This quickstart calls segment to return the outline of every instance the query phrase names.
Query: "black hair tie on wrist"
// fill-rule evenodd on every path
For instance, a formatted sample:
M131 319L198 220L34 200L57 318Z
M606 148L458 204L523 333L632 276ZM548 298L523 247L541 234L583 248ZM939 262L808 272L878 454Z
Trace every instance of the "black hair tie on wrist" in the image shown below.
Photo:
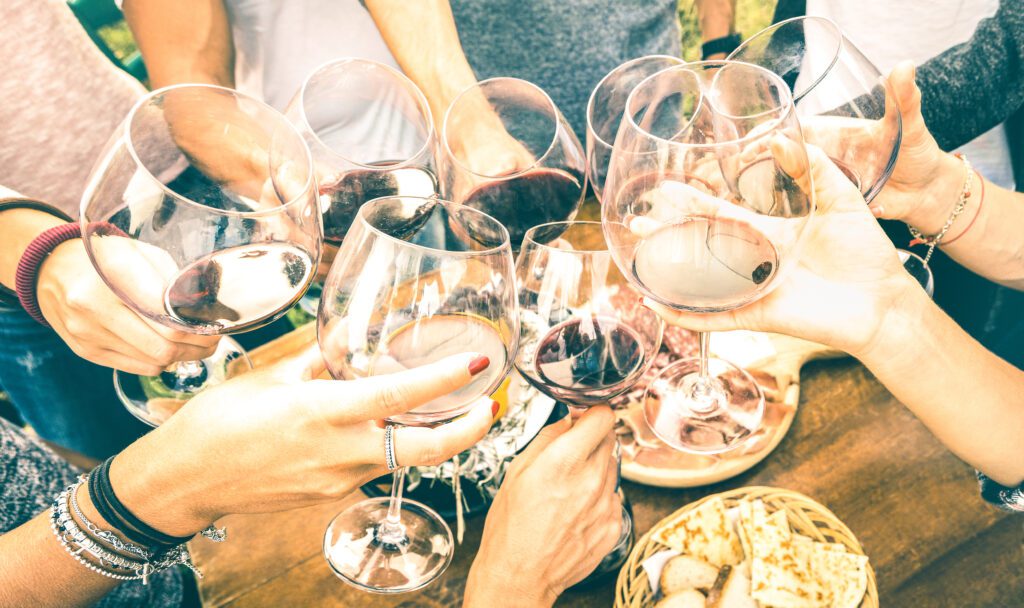
M160 532L139 519L118 498L109 480L109 470L113 457L106 460L89 475L89 492L92 499L101 515L113 526L130 539L141 544L147 545L155 549L168 548L185 543L193 537L176 537Z
M742 40L738 33L734 33L729 35L713 39L708 41L702 45L702 58L706 59L710 56L722 53L727 55L736 49L741 44Z

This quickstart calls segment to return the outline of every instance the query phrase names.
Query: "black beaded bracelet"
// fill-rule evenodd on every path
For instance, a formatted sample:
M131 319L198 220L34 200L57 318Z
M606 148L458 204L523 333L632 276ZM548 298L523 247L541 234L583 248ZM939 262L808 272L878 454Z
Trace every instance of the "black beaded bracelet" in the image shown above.
M142 537L146 539L145 543L152 546L169 548L189 541L192 537L176 537L158 531L141 520L130 511L118 498L109 479L109 469L114 457L110 457L102 463L93 473L101 500L106 502L112 511L116 519L109 522L130 537L125 528L131 528Z

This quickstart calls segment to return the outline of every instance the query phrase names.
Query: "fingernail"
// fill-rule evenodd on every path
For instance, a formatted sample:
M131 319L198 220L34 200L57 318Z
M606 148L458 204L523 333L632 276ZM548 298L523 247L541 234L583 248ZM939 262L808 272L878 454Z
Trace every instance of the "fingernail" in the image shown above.
M496 401L492 400L491 410L491 414L492 418L496 417L500 408L500 404Z
M469 373L474 376L480 373L489 367L490 361L488 357L481 355L472 360L469 365L468 368Z

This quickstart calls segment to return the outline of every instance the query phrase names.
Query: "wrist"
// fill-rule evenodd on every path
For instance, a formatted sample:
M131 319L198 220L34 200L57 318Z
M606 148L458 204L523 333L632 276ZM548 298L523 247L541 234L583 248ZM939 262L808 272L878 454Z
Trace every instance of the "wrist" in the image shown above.
M952 154L941 153L929 187L920 190L920 202L901 220L916 228L926 235L933 235L940 231L955 207L964 183L964 164Z
M464 594L463 608L472 608L498 606L506 606L518 608L547 608L552 607L559 595L555 590L532 579L524 572L518 572L512 577L507 569L488 565L486 556L479 553L470 570ZM525 589L517 585L512 580L529 581L530 583Z
M910 362L916 359L908 346L913 345L922 330L921 325L927 323L927 318L935 305L922 288L909 276L899 276L889 298L880 309L884 311L869 338L858 349L849 351L870 369L874 370L886 366L898 366L909 357Z
M199 483L190 483L186 475L178 471L171 458L146 458L145 454L160 454L152 444L151 435L141 439L121 453L111 464L110 477L111 483L122 503L137 517L160 532L173 536L183 537L195 535L220 516L205 507L201 498L206 492Z

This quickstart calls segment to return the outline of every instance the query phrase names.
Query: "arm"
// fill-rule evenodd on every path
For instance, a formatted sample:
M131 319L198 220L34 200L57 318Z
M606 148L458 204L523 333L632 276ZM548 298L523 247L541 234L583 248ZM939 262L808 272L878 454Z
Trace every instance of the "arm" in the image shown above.
M230 88L234 86L234 59L233 42L226 12L222 0L179 0L172 2L157 0L125 0L123 7L125 16L145 61L153 89L175 84L186 83L216 84Z
M963 330L919 289L906 289L907 296L879 326L874 343L857 355L879 380L927 426L951 451L1002 485L1015 486L1024 482L1024 373L987 350Z
M155 375L175 361L204 358L213 352L219 338L191 335L150 324L131 310L109 289L96 272L86 253L82 239L73 239L58 246L42 263L38 272L36 293L42 315L66 344L79 356L97 364L144 375ZM45 231L65 223L63 219L39 210L20 208L10 208L0 212L0 262L0 284L14 291L17 267L29 244Z
M736 0L695 0L701 31L702 41L706 42L731 35L735 32L735 22ZM724 59L727 53L720 53L707 57L710 60Z
M876 216L903 221L917 228L925 235L937 234L950 216L963 188L965 172L961 161L941 150L925 125L922 115L922 94L914 84L913 66L902 64L891 73L890 80L899 103L903 126L903 137L897 162L890 180L871 206ZM1019 236L1024 225L1024 195L1003 189L987 181L983 187L978 177L971 185L971 195L961 216L955 220L943 241L950 245L941 245L943 250L958 263L991 280L1015 289L1024 289L1024 243Z
M420 0L414 3L403 0L366 0L365 4L390 50L406 75L417 84L427 99L436 125L440 131L445 112L453 100L463 91L478 81L464 54L448 0Z
M755 303L733 311L713 314L680 313L644 300L668 322L702 332L741 329L781 333L814 341L846 351L860 359L950 450L1002 485L1014 486L1024 481L1024 458L1020 458L1024 440L1024 374L986 350L943 313L902 269L889 241L864 204L859 192L819 150L812 149L812 167L819 212L812 220L799 261L777 289Z
M1024 4L1018 0L1001 0L997 14L980 22L972 38L921 65L919 69L919 81L922 91L924 118L941 147L948 150L964 144L1007 119L1024 106Z
M246 374L196 396L166 423L137 441L114 459L109 479L121 501L140 519L165 534L188 537L228 513L271 512L335 500L384 473L383 431L374 421L401 413L464 386L473 379L468 363L480 355L470 352L384 378L349 381L315 380L325 368L319 351L315 346L298 357L266 370ZM0 604L4 606L90 606L114 586L115 581L88 570L67 555L49 527L47 512L0 536ZM466 416L442 427L402 435L397 445L399 461L411 465L436 465L477 442L492 424L492 400L483 398ZM84 515L101 529L114 530L96 511L84 487L77 494ZM347 450L322 450L324 445L346 445Z

